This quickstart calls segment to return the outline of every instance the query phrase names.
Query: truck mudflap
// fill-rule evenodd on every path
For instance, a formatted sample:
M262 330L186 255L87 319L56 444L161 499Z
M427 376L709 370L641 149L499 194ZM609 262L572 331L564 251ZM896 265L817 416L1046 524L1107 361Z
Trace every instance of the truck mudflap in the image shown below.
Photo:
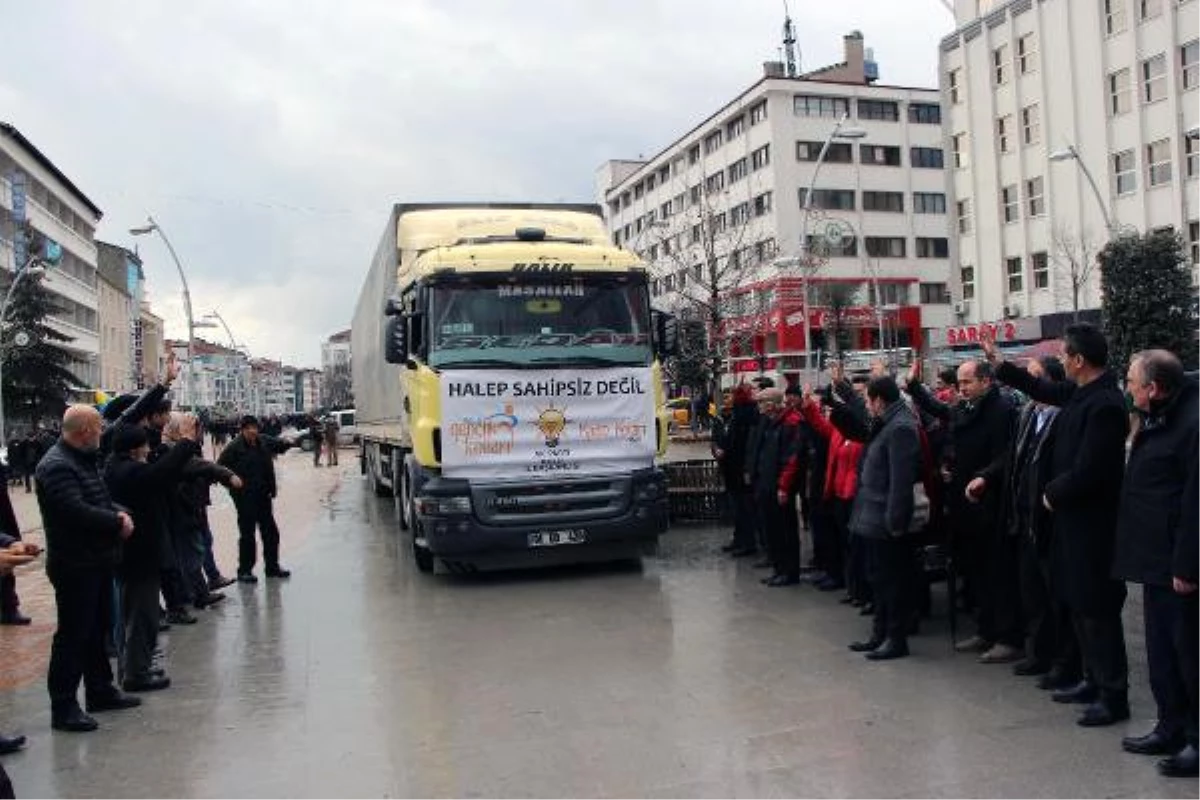
M651 468L624 475L587 478L544 484L473 484L466 481L434 478L421 485L417 507L422 537L428 550L445 565L455 570L632 558L654 551L659 535L668 528L669 510L664 471Z

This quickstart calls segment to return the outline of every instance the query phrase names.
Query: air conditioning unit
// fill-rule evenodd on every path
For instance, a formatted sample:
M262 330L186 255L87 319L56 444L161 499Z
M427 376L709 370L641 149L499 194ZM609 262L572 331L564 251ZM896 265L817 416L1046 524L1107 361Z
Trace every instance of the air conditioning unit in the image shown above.
M1021 306L1014 304L1004 306L1004 317L1010 319L1020 317L1022 313Z
M956 315L964 316L970 313L970 301L964 301L966 300L953 303L953 310Z

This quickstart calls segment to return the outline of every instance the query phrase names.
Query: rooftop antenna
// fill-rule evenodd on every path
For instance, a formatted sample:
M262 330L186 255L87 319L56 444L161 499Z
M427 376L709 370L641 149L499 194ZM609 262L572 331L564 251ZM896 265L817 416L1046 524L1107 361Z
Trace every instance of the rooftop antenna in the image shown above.
M787 0L784 0L785 20L783 27L783 41L786 64L786 76L792 78L797 77L798 67L798 54L794 27L787 4Z

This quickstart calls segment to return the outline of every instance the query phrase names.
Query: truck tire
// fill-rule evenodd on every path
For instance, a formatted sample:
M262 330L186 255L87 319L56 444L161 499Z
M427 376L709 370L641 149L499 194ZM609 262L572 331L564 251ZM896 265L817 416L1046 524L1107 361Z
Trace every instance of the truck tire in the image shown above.
M391 455L392 462L393 489L395 518L400 531L406 531L410 529L410 517L411 513L409 483L400 451L394 450Z
M385 498L391 496L391 490L379 480L379 464L380 452L378 447L373 450L374 458L370 459L369 473L371 485L375 496Z

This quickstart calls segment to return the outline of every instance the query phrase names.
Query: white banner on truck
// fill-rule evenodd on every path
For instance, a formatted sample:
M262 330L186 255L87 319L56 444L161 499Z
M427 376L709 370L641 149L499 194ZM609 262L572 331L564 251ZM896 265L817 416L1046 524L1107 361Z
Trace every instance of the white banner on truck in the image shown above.
M616 473L651 466L656 450L655 410L650 368L545 371L447 370L441 374L442 468L445 477L505 480L550 479Z

